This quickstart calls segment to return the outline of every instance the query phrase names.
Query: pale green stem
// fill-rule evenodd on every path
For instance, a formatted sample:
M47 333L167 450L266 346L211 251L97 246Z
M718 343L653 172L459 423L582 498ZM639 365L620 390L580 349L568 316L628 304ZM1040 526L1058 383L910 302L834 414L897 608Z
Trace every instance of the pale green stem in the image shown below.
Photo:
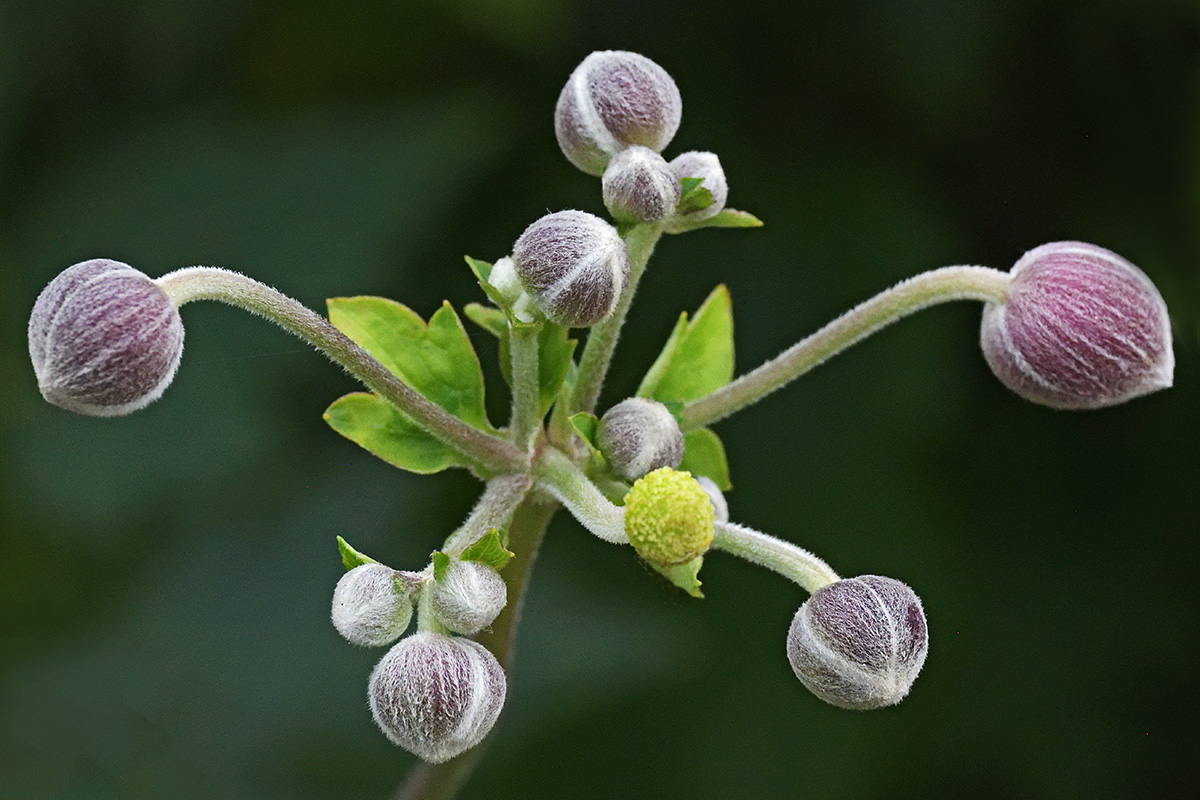
M485 490L463 524L447 538L442 551L455 558L494 528L502 528L507 524L516 508L526 497L533 484L533 477L523 473L498 477L488 481Z
M520 472L528 469L528 459L508 441L476 429L447 412L402 381L325 319L290 297L239 273L218 268L194 267L171 272L155 281L179 306L195 300L213 300L225 303L264 317L318 349L377 394L391 403L433 436L466 456L487 473Z
M527 453L532 447L537 431L541 424L539 374L539 330L537 326L509 325L513 403L508 435L516 447Z
M628 544L628 539L624 527L624 509L614 504L603 495L581 469L565 455L556 449L547 446L542 452L534 468L534 473L538 480L538 485L563 504L585 529L605 541L616 544Z
M435 585L434 580L430 577L421 587L417 597L417 631L449 635L450 631L439 621L433 611L432 593Z
M681 427L686 431L715 422L761 399L831 357L884 327L912 313L935 304L964 299L992 302L1004 302L1011 279L1008 273L984 267L954 266L930 271L904 281L857 306L790 348L774 359L721 388L686 405L681 413Z
M620 333L647 263L662 232L662 226L659 222L636 225L626 234L625 241L630 261L630 279L611 316L591 329L580 362L569 405L569 413L594 412L604 380L607 374Z
M734 523L716 522L711 548L725 551L767 568L800 585L810 593L839 580L839 576L822 560L811 553L791 543Z

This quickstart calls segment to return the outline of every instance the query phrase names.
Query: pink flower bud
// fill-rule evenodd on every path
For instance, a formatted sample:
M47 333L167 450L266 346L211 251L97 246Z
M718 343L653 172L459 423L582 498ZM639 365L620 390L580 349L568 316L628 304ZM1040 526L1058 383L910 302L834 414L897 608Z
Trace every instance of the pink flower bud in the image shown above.
M804 685L820 699L842 708L865 710L897 704L906 695L923 665L928 649L927 625L920 600L908 586L891 578L869 575L835 582L818 590L801 607L793 619L787 638L787 654L794 672Z
M507 586L500 574L492 567L473 561L453 560L442 578L436 582L431 598L434 615L441 624L452 632L472 636L491 624L507 604Z
M428 632L418 632L395 645L376 666L369 680L369 701L375 721L391 741L428 762L441 763L475 746L489 733L502 709L506 693L506 675L495 657L482 645L467 639Z
M105 259L95 259L74 265L58 275L37 297L28 326L29 351L41 392L48 402L78 413L96 416L118 416L140 409L159 397L172 380L181 358L184 331L176 304L149 277L125 264Z
M1095 245L1077 242L1057 242L1040 246L1026 253L1011 270L1012 279L1005 302L985 305L981 331L981 345L987 363L1003 384L1023 398L1047 406L1064 409L1092 409L1116 404L1172 385L1174 364L1169 317L1162 297L1146 275L1119 255Z
M621 51L604 51L591 53L574 71L560 94L555 111L555 132L561 150L574 165L588 174L599 176L603 173L610 157L632 145L640 145L660 153L673 138L681 121L682 103L679 91L671 76L661 67L643 55Z
M684 448L684 439L677 420L663 404L653 400L635 397L626 399L609 409L600 420L596 436L598 447L605 457L611 470L622 479L634 481L652 471L664 467L676 468L681 464Z
M602 189L604 204L614 218L623 222L652 222L664 219L673 213L680 198L680 182L661 155L645 147L633 146L613 156L603 175Z
M713 201L711 205L679 215L675 222L681 223L698 221L711 218L724 209L728 198L728 185L726 177L717 155L707 151L691 151L679 155L668 164L678 180L686 178L699 178L703 181L701 186L711 194Z
M516 241L512 256L518 277L539 310L552 322L568 327L588 327L601 321L611 314L629 280L629 259L624 243L613 226L592 214L579 211L561 211L544 216L530 225Z

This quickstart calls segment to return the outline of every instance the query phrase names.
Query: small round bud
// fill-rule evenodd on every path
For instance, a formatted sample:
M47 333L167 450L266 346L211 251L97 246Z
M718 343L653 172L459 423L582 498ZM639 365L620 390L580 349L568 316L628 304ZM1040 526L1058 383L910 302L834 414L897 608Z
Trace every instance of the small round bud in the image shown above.
M658 566L670 566L688 562L703 554L711 543L715 518L714 507L708 496L689 472L663 467L650 473L636 481L625 498L625 531L631 543L639 555Z
M478 562L456 560L451 563L441 580L437 581L431 596L433 612L438 621L449 630L466 635L473 635L492 623L507 603L507 585L496 570Z
M664 219L673 213L680 198L680 183L668 164L659 154L645 147L633 146L615 155L604 172L602 180L602 192L605 205L614 218L623 222L652 222Z
M495 288L502 298L510 303L515 302L524 290L516 273L515 265L511 257L503 257L494 263L488 278L488 283Z
M68 268L47 285L36 300L28 326L29 351L41 393L48 402L74 412L95 416L119 416L139 409L159 398L174 376L182 354L184 331L176 304L148 276L121 262L95 258Z
M391 568L379 563L365 563L347 571L337 583L333 596L331 618L334 626L342 636L352 643L361 646L380 646L388 644L399 638L408 626L412 616L412 603L406 587L398 584L399 574Z
M713 505L716 521L721 522L729 522L729 517L728 506L723 494L717 484L709 478L699 475L696 479L701 488L705 491Z
M1099 246L1077 242L1056 242L1035 248L1024 255L1011 270L1012 279L1005 302L985 305L981 329L981 346L988 365L1004 385L1027 400L1059 409L1092 409L1116 404L1172 385L1174 365L1169 318L1164 301L1150 279L1130 262Z
M869 575L835 582L819 589L801 607L792 621L787 637L787 655L794 672L803 684L820 699L841 708L867 710L896 704L905 697L923 665L928 649L927 625L920 599L908 586L891 578Z
M626 248L615 228L595 215L579 211L561 211L544 216L529 226L515 243L512 257L518 277L537 307L551 322L568 327L589 327L609 317L628 282L630 266Z
M710 152L692 151L680 155L670 162L670 167L677 180L681 181L685 178L699 178L703 180L701 186L709 191L713 199L713 203L706 207L675 215L667 224L667 231L675 231L683 228L688 224L711 218L724 209L728 196L728 186L723 169L716 154Z
M574 165L586 173L597 176L603 173L610 157L632 145L640 145L660 153L672 139L680 124L682 113L682 100L675 82L663 68L642 55L623 51L599 51L591 54L575 69L559 96L555 111L555 132L561 150Z
M391 741L428 762L441 763L475 746L488 734L500 714L506 694L506 679L503 669L489 650L474 641L430 632L418 632L395 645L376 666L369 680L369 702L375 721Z
M636 397L624 400L607 411L600 420L596 435L598 448L604 456L612 472L626 480L633 481L660 467L677 468L682 461L684 445L683 435L675 418L663 404L656 401Z

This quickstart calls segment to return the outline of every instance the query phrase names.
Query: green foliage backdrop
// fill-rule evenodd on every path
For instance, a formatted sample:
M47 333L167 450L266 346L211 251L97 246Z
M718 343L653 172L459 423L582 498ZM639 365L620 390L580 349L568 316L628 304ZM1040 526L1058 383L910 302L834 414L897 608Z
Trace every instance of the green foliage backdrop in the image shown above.
M704 601L694 600L564 518L551 530L531 589L512 690L491 752L464 797L916 798L1147 797L1200 790L1199 500L1200 396L1200 10L1187 0L764 3L528 0L268 3L58 0L0 4L0 791L0 798L386 798L413 762L374 730L365 701L366 677L380 653L347 646L327 620L341 536L396 567L419 568L470 506L476 484L460 471L422 478L392 469L328 429L320 415L353 382L286 335L227 307L189 306L183 368L161 402L124 420L80 419L41 402L25 351L25 320L39 289L68 264L104 255L157 275L193 263L240 269L322 310L327 296L393 296L423 316L481 298L461 255L498 259L541 213L571 207L603 214L598 184L560 157L550 123L554 100L571 69L592 49L636 49L672 71L684 96L684 124L668 152L716 150L731 181L731 203L766 220L761 231L705 231L663 241L642 286L603 405L634 393L676 320L724 281L733 297L739 369L748 369L872 293L923 269L959 262L1007 268L1028 247L1065 237L1095 241L1138 263L1160 286L1176 323L1177 387L1110 411L1073 414L1023 404L993 380L977 350L978 307L941 307L904 322L717 428L729 452L733 518L812 548L844 575L880 572L909 582L923 598L931 627L931 654L910 698L896 709L858 714L827 707L800 687L786 663L783 635L803 594L769 574L717 554L706 560ZM502 420L506 397L492 336L469 329L486 371L492 420Z

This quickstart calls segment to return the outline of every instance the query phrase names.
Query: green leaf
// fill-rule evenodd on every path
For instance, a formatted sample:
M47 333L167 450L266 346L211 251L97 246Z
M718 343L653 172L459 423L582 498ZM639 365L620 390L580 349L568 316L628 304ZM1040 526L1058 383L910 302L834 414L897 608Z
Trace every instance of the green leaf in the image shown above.
M508 304L489 280L493 264L476 259L469 256L464 256L465 261L477 279L480 286L487 297L507 314L509 310Z
M363 564L379 562L363 554L356 550L344 540L341 536L336 536L338 548L344 568L348 571Z
M485 431L494 432L486 417L482 371L468 335L453 308L446 302L433 315L427 324L413 311L396 301L375 297L330 298L328 305L331 322L401 379L426 397L466 423Z
M539 374L539 414L543 417L553 404L573 363L573 355L578 342L568 337L567 328L548 322L518 323L514 326L539 326L538 338ZM499 352L501 371L506 383L512 385L511 362L511 347L507 327L500 339Z
M676 218L667 230L668 233L677 234L705 228L755 228L763 226L763 222L754 215L748 212L727 208L706 219L694 220L681 220Z
M393 466L420 474L431 474L453 466L466 466L467 462L454 450L423 430L387 401L373 394L360 392L346 395L332 403L324 414L325 421L337 432Z
M433 566L435 581L441 582L444 579L446 571L449 568L451 561L450 557L444 553L439 551L433 551L431 554L431 562Z
M695 476L702 476L711 479L721 491L727 491L732 488L724 447L720 439L710 428L697 428L684 435L684 455L679 469L690 472Z
M476 303L469 303L463 308L465 316L478 326L494 336L501 338L507 334L507 318L503 311Z
M676 586L682 589L695 598L702 599L704 596L701 590L701 582L698 578L698 574L703 564L703 555L681 565L667 567L661 567L649 562L645 562Z
M585 412L573 414L569 419L571 425L590 450L593 457L599 460L599 465L601 469L605 468L606 462L596 444L595 439L599 423L599 419L595 415Z
M515 554L504 547L498 529L492 528L489 532L464 550L461 555L461 560L479 562L499 571L503 569Z
M733 325L730 294L724 285L718 285L697 311L690 324L686 320L686 315L682 315L663 350L643 381L638 396L647 396L665 403L673 401L687 402L697 399L726 384L732 379L734 370Z
M681 197L676 207L676 214L683 215L709 207L713 204L714 198L708 189L702 187L703 178L683 178L681 182Z

